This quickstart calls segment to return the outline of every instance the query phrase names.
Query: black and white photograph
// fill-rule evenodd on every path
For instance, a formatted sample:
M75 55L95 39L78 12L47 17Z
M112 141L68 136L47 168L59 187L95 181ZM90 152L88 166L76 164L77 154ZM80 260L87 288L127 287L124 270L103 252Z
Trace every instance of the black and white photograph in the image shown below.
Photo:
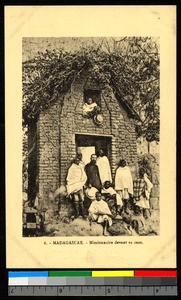
M160 48L159 37L147 36L123 36L115 37L22 37L22 93L23 97L22 118L23 157L22 168L22 233L23 237L84 236L154 236L159 235L160 216L159 195L159 153L160 131Z
M13 6L5 8L5 70L6 188L6 244L7 268L43 269L82 268L88 269L176 268L176 226L177 222L176 189L176 6L119 5L115 6L68 6Z

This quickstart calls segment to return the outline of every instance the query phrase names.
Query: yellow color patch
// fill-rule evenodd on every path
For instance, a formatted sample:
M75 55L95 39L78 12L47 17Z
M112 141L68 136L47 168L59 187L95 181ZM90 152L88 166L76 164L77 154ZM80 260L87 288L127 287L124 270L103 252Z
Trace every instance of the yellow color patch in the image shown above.
M134 277L134 271L130 271L131 270L127 271L92 271L92 277Z

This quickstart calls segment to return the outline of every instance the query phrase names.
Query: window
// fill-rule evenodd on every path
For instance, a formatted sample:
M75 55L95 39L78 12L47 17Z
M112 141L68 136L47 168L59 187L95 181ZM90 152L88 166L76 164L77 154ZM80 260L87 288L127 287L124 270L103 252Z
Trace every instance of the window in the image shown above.
M84 102L88 102L86 101L90 98L94 101L92 102L96 102L99 107L101 107L101 91L99 90L95 90L88 89L84 90Z

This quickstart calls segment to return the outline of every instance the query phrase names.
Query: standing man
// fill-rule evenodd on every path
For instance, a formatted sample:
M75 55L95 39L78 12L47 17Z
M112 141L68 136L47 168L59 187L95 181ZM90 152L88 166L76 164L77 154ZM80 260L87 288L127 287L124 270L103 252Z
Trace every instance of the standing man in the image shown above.
M103 150L99 150L99 155L97 159L97 165L99 169L100 176L102 185L104 185L105 181L109 181L110 183L112 182L112 178L110 164L108 159L104 154Z
M81 165L84 170L85 168L85 164L82 159L83 155L82 157L82 153L78 152L80 153L77 153L76 157L80 160L80 165Z
M128 213L127 209L128 207L128 201L130 197L130 195L133 195L133 181L130 169L126 164L126 162L123 158L122 160L120 160L118 167L116 171L115 178L115 189L121 197L124 204L123 206L126 213Z
M71 166L68 171L67 180L67 193L68 195L73 194L74 196L75 205L76 211L76 217L80 216L79 215L79 205L81 210L83 216L84 216L84 212L83 203L84 199L83 186L85 185L87 178L86 174L80 163L80 159L77 157L76 157L73 162Z
M93 187L100 191L102 187L101 182L98 166L96 165L97 157L95 154L92 154L90 163L89 163L85 166L85 170L87 177L87 184L89 187Z

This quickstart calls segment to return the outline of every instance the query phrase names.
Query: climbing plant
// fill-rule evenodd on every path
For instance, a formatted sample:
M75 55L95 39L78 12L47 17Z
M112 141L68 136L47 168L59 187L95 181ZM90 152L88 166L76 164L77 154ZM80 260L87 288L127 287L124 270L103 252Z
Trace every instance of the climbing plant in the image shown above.
M73 51L67 51L63 49L50 51L49 49L42 53L38 53L33 59L23 62L23 123L25 127L32 119L36 119L41 110L47 109L57 98L59 94L63 94L67 92L77 77L86 71L90 80L94 80L103 86L110 85L116 93L120 95L121 99L134 108L142 120L135 120L137 135L145 137L150 142L155 140L159 142L159 62L160 64L158 43L151 38L135 37L127 37L120 39L103 39L97 44L94 43L88 47L81 44L79 50Z

